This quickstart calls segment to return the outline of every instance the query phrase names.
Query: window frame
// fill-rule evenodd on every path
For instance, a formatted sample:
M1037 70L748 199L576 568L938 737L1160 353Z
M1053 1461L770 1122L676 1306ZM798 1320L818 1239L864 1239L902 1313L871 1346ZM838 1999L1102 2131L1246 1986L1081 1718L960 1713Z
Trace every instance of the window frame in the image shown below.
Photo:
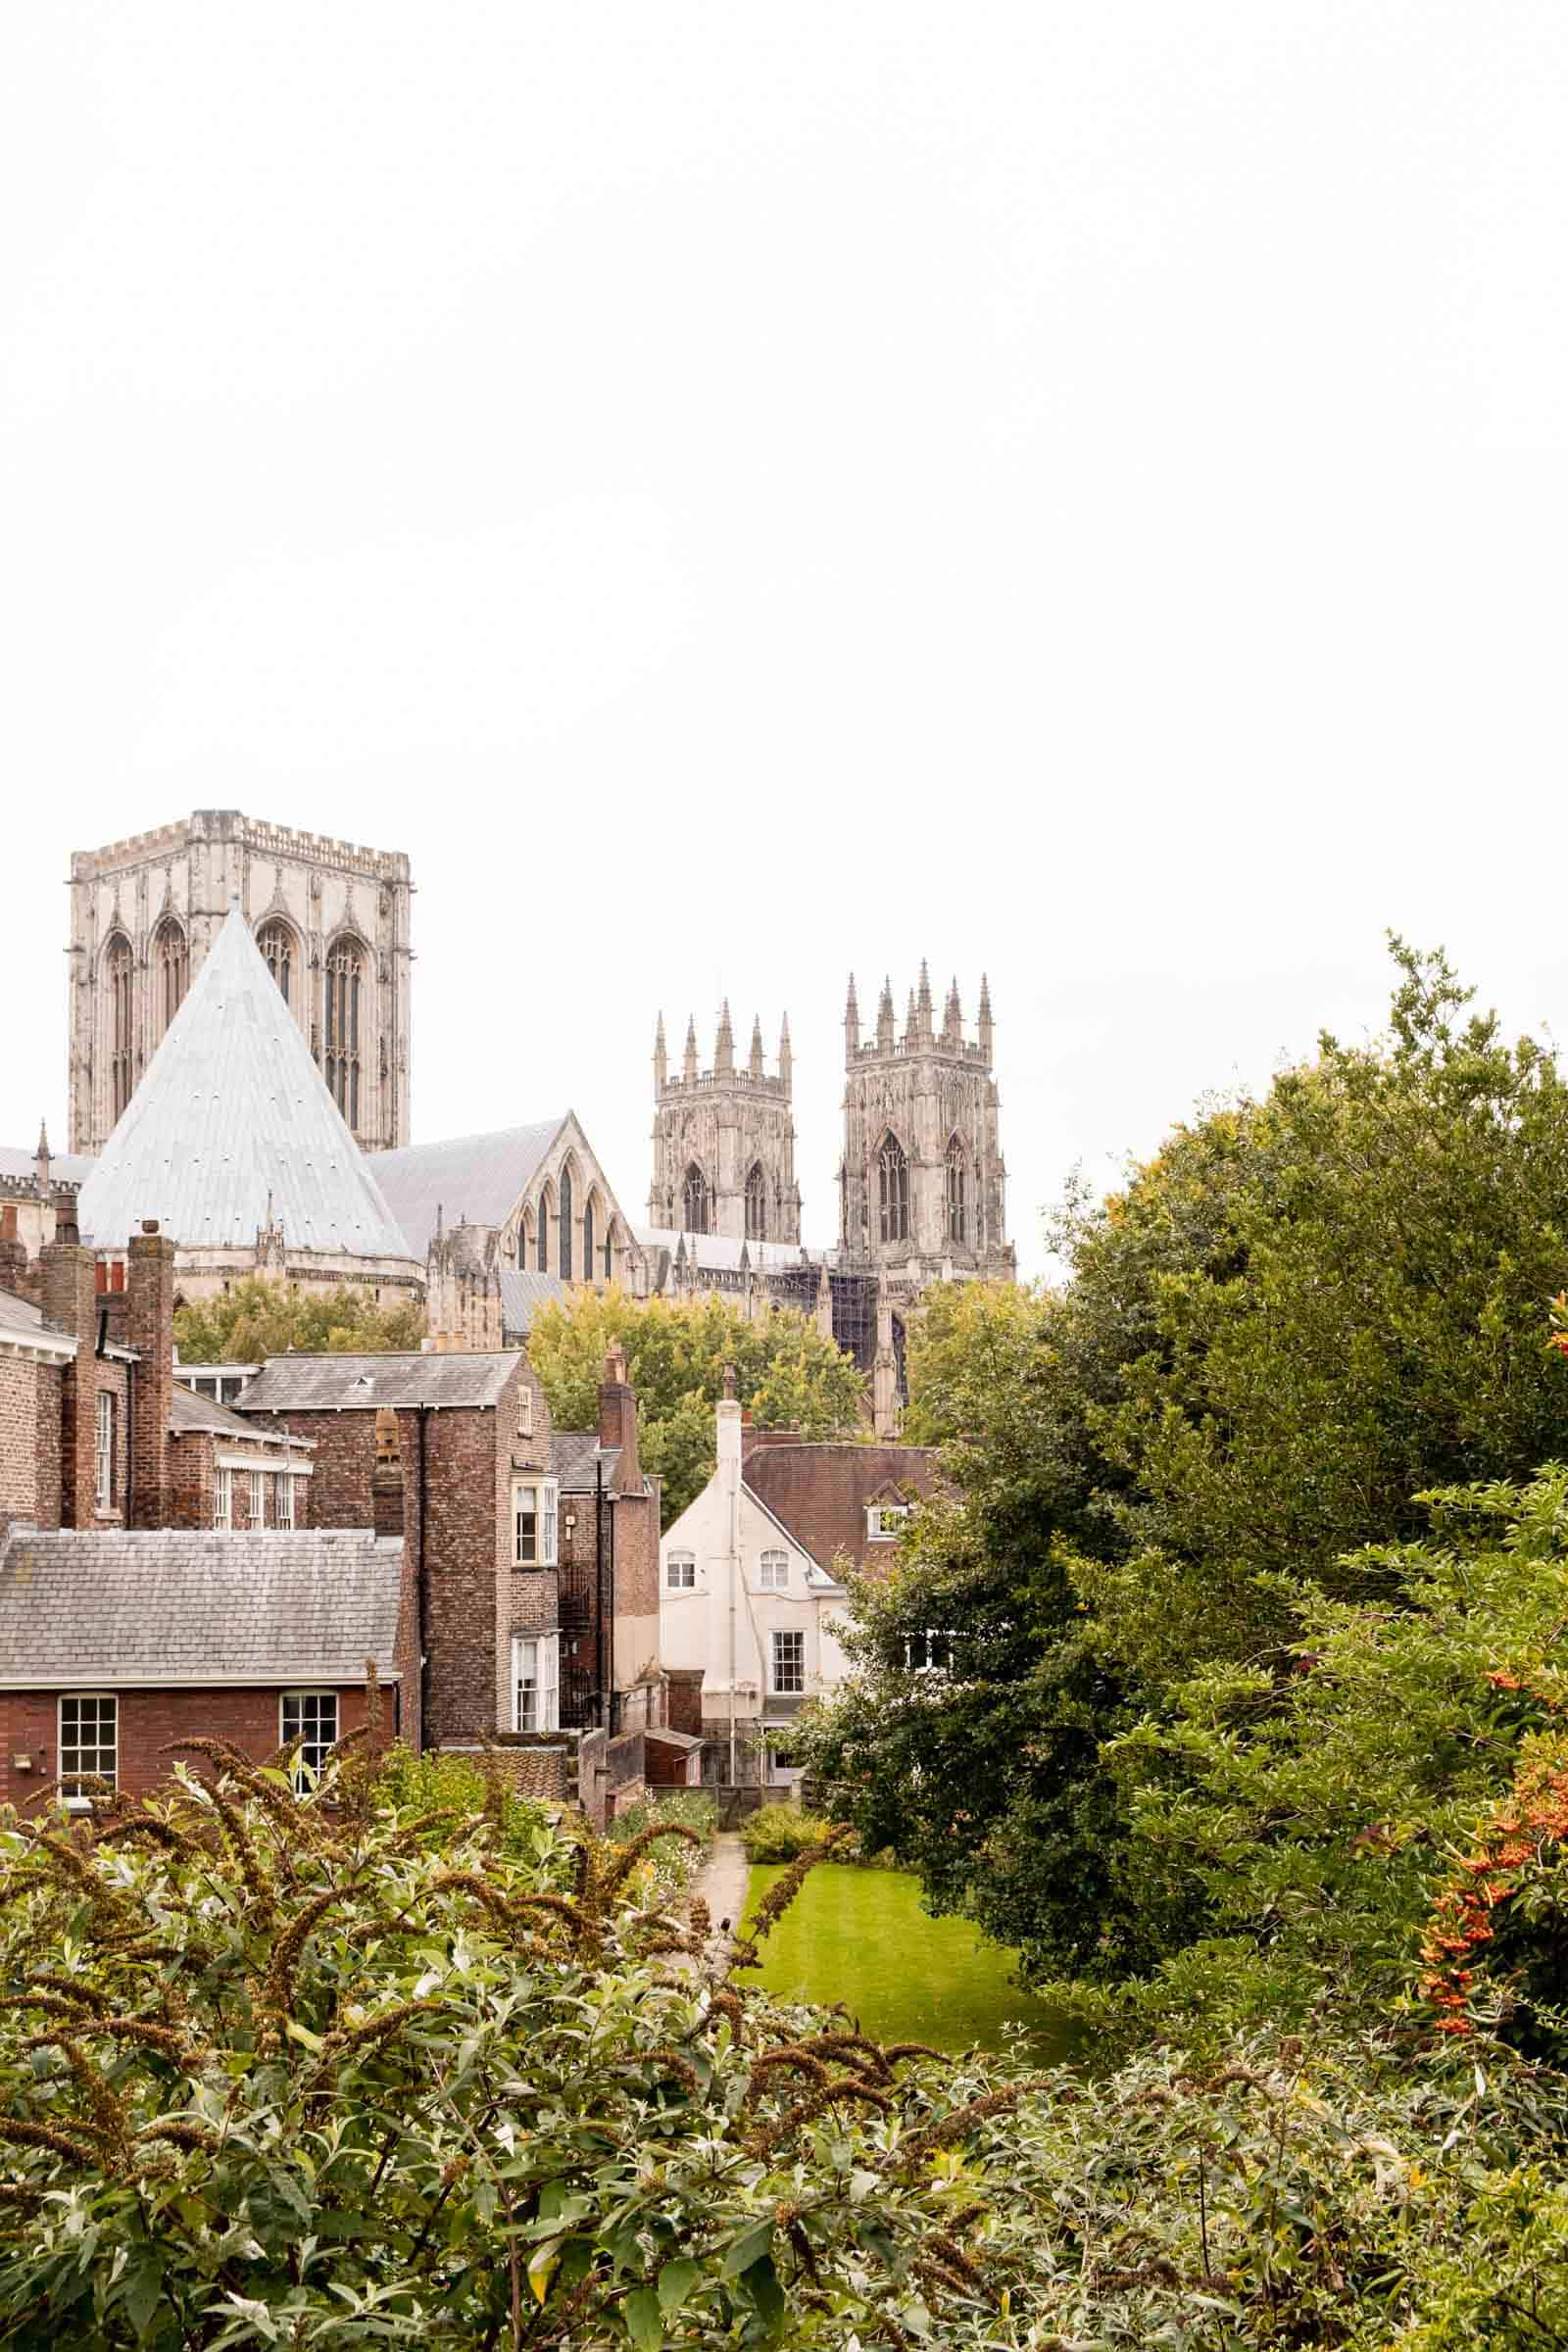
M560 1631L546 1633L513 1634L511 1648L513 1732L545 1736L560 1731ZM522 1671L523 1653L533 1652L533 1678L525 1683ZM525 1689L532 1693L531 1705L525 1709L522 1697ZM524 1712L531 1713L536 1720L523 1721Z
M286 1746L292 1738L300 1737L301 1743L294 1760L295 1766L303 1766L318 1779L332 1748L342 1738L340 1693L334 1689L303 1687L279 1691L279 1746ZM292 1734L288 1727L288 1711L291 1704L298 1704L302 1712L307 1704L319 1705L323 1702L330 1703L333 1731L330 1740L319 1738L319 1728L316 1737L309 1737L303 1719ZM308 1747L320 1749L319 1760L313 1763L306 1751Z
M233 1471L220 1463L215 1466L212 1526L215 1532L233 1532Z
M960 1248L968 1246L968 1175L967 1154L959 1137L956 1133L950 1140L945 1156L945 1189L947 1240Z
M695 1592L697 1588L697 1563L695 1551L677 1550L666 1554L664 1591L673 1592Z
M777 1546L770 1546L760 1554L758 1565L758 1589L762 1592L780 1592L789 1590L789 1560L787 1551Z
M286 1470L275 1470L271 1473L273 1484L273 1524L275 1532L294 1532L296 1525L295 1493L298 1482L292 1473Z
M866 1505L866 1538L868 1542L895 1543L901 1540L913 1507L907 1503L873 1502ZM880 1524L884 1519L896 1519L897 1526L889 1527Z
M890 1129L885 1132L878 1153L880 1227L880 1241L885 1244L908 1241L909 1235L909 1171L907 1154L896 1134Z
M773 1628L770 1635L769 1651L769 1693L778 1696L800 1696L806 1693L806 1638L804 1628ZM798 1672L799 1680L781 1680L782 1652L785 1644L791 1645L792 1672Z
M511 1489L512 1526L512 1564L514 1569L531 1570L559 1567L559 1480L539 1474L513 1477ZM534 1554L524 1557L521 1547L518 1499L524 1490L533 1494Z
M766 1174L759 1158L752 1165L746 1179L744 1197L744 1213L745 1235L747 1239L762 1240L766 1238Z
M119 1789L118 1767L119 1762L120 1695L115 1690L65 1690L58 1696L56 1717L58 1776L63 1801L71 1811L89 1811L94 1800L85 1793L70 1794L67 1784L74 1779L95 1777L107 1781L115 1789ZM84 1767L79 1762L70 1771L67 1766L66 1707L79 1706L84 1702L111 1709L112 1740L108 1744L111 1768L105 1773L100 1766ZM102 1718L95 1724L100 1736L91 1741L91 1752L101 1759L107 1746L101 1736ZM78 1723L75 1747L79 1757L82 1747Z
M251 1530L266 1529L266 1482L268 1474L265 1469L258 1468L249 1472L248 1525Z
M264 922L256 935L257 948L286 1005L292 1008L292 977L295 942L292 927L280 917L272 916Z
M95 1395L95 1511L108 1514L114 1507L115 1398L113 1392L100 1388Z

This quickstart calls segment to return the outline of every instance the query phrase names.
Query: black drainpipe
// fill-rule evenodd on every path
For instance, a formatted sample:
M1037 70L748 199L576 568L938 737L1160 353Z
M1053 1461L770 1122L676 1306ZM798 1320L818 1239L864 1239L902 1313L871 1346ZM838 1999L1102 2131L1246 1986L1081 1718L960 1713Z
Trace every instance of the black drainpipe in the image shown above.
M418 1522L417 1621L419 1656L420 1752L425 1752L430 1746L428 1719L429 1697L429 1673L428 1652L429 1633L428 1579L426 1556L426 1428L429 1408L421 1404L416 1408L418 1424Z
M601 1720L607 1730L609 1726L609 1678L606 1670L607 1641L605 1601L603 1462L596 1457L595 1574L595 1602L596 1692L601 1708Z
M134 1524L134 1436L135 1432L136 1361L133 1357L126 1365L125 1475L122 1498L122 1526L128 1532Z

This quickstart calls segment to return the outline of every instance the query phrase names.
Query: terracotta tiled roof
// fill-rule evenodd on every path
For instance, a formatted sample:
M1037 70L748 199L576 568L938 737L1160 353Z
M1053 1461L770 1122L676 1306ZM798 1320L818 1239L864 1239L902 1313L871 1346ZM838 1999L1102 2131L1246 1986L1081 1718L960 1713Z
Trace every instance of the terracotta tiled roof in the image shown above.
M832 1572L835 1556L842 1551L858 1568L888 1555L890 1545L867 1539L867 1508L874 1502L918 1501L941 1485L939 1457L934 1448L881 1445L804 1442L754 1446L744 1456L743 1482L824 1572Z
M568 1800L568 1760L564 1746L508 1745L498 1745L492 1750L502 1781L519 1796L544 1802L564 1804Z

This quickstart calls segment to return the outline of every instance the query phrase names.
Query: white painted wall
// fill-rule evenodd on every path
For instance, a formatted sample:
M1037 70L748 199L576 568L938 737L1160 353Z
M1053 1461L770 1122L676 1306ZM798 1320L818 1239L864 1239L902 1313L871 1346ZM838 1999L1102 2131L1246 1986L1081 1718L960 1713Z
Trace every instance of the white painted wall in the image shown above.
M848 1611L844 1588L819 1581L809 1556L744 1486L740 1474L740 1407L719 1403L719 1461L712 1479L664 1535L661 1544L661 1656L668 1667L703 1668L704 1720L716 1728L728 1723L733 1683L736 1722L751 1725L764 1714L771 1688L774 1630L803 1633L806 1696L816 1694L843 1679L847 1663L833 1629ZM762 1589L762 1554L780 1551L786 1556L784 1589ZM695 1555L695 1589L670 1589L670 1561L682 1554Z

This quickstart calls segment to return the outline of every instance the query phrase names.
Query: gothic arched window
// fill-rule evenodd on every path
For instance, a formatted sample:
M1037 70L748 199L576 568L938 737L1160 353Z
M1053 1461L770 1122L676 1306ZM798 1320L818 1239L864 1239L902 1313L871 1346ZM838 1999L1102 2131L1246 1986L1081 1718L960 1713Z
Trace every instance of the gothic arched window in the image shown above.
M540 1196L537 1221L535 1265L538 1272L549 1272L549 1230L551 1206L550 1191L547 1186Z
M573 1185L570 1165L562 1168L559 1195L559 1272L563 1281L570 1282L572 1276L573 1250Z
M946 1156L947 1238L950 1242L964 1245L968 1238L967 1201L967 1169L964 1149L957 1135L951 1138Z
M107 945L104 966L106 985L106 1027L108 1048L111 1118L117 1122L129 1102L132 1081L132 960L129 943L122 933L115 933Z
M765 1235L765 1181L760 1161L754 1163L746 1181L745 1196L745 1231L748 1239L762 1239Z
M364 957L358 941L344 937L335 944L327 958L325 979L324 1072L328 1089L350 1129L357 1132L360 1121L360 1027Z
M908 1239L908 1167L906 1153L891 1131L885 1138L879 1154L880 1237L884 1243L902 1241Z
M604 1278L607 1283L612 1279L613 1261L613 1250L615 1235L614 1224L612 1218L607 1228L603 1248L603 1266Z
M697 1234L708 1233L709 1194L706 1177L698 1164L694 1162L687 1167L682 1190L682 1224L684 1230Z
M594 1279L595 1271L594 1261L596 1231L595 1206L594 1199L591 1195L584 1206L583 1219L582 1257L583 1279L590 1282Z
M186 992L189 974L188 946L182 928L174 917L167 917L160 925L156 936L159 1035L166 1033Z
M266 923L258 935L257 944L269 970L287 1004L291 1002L291 988L293 954L293 936L287 925L278 919Z

